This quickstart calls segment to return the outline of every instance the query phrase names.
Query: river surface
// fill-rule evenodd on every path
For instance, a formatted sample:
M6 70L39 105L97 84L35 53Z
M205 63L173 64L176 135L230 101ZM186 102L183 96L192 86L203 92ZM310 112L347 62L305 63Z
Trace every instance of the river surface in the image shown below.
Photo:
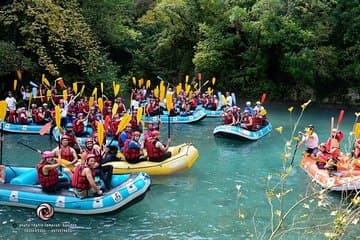
M116 214L110 215L82 216L56 213L51 220L44 222L38 219L34 210L0 206L0 239L34 239L38 237L46 239L184 239L260 239L255 233L263 232L270 220L270 211L265 192L267 184L264 180L270 175L275 176L282 168L284 145L290 134L293 125L300 111L300 105L295 106L292 119L288 110L289 104L265 104L269 119L273 126L273 131L262 139L252 142L240 142L236 140L213 137L213 130L221 121L216 118L206 118L199 123L186 125L171 125L172 146L185 142L191 142L199 149L200 157L190 170L171 176L152 177L153 183L150 190L142 201ZM5 134L3 154L3 163L18 166L35 166L40 156L35 152L17 143L19 141L42 150L52 149L56 144L47 136ZM296 132L301 131L310 123L315 125L315 130L323 143L330 134L330 118L335 116L335 125L340 108L310 105L304 115ZM301 155L301 150L299 150L294 161L295 168L287 179L287 188L293 188L292 193L287 196L286 206L291 205L300 195L305 193L311 181L298 165ZM352 129L355 119L354 110L346 109L341 126L347 137ZM305 234L301 231L287 233L283 239L323 239L323 235ZM161 129L163 140L167 134L167 127L165 124ZM329 211L323 209L317 213L328 217ZM284 133L280 134L274 129L282 125ZM339 200L337 195L330 196L335 204ZM345 139L341 147L350 148Z

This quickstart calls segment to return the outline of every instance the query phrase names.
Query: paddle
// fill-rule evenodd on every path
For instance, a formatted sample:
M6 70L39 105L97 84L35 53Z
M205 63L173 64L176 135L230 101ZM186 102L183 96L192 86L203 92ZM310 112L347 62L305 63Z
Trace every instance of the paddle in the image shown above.
M60 133L61 131L61 127L60 122L61 124L60 108L59 105L56 105L55 108L55 120L56 126L58 129Z
M292 158L290 165L291 167L293 165L294 159L298 148L299 140L297 140L294 152Z
M121 120L121 121L118 126L116 133L116 135L117 135L125 129L125 128L131 120L131 115L130 117L129 113L126 113Z
M112 117L114 117L117 112L118 108L118 104L116 103L114 103L112 110Z
M104 139L104 126L100 121L99 123L98 121L97 126L98 142L100 147L102 147Z
M214 76L212 79L212 84L214 87L216 80L216 78Z
M26 144L18 141L17 143L26 147L32 150L41 154L43 152L41 150L37 149Z
M172 109L172 94L168 93L166 96L166 105L168 113L168 138L170 138L170 112Z
M266 93L263 93L261 97L261 100L260 101L262 105L265 101L266 99Z
M360 124L358 121L355 125L354 130L354 134L355 138L358 138L360 135Z
M143 114L143 107L139 107L137 110L137 117L136 115L137 121L138 126L140 122Z
M42 136L46 134L50 129L52 125L52 121L51 121L47 123L40 129L39 134Z
M344 114L344 110L341 110L339 114L337 124L336 129L339 129L339 127L342 121Z
M0 119L1 123L0 136L0 165L2 165L2 161L3 145L3 121L5 120L7 105L6 101L0 101Z

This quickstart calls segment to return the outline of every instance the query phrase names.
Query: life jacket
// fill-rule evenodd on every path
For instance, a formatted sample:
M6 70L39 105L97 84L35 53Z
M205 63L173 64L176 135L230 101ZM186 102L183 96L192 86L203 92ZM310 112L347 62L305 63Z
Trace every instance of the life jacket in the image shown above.
M49 187L55 185L58 181L58 173L56 169L50 169L48 173L48 175L44 175L42 171L42 170L45 165L46 164L39 164L38 163L37 168L38 181L42 187Z
M77 124L78 120L76 119L72 121L73 130L76 134L80 134L80 133L84 132L84 123L82 120L81 122Z
M10 123L15 123L16 121L16 112L14 110L10 110L9 112L8 121Z
M126 159L136 159L140 157L141 153L140 154L140 149L133 148L129 148L129 143L135 140L131 140L129 139L125 141L124 148L124 155Z
M69 147L66 148L60 147L60 154L61 158L66 160L70 161L70 162L74 160L73 154L71 152L71 148Z
M118 104L117 114L118 112L120 115L124 113L125 111L125 107L123 103L122 103Z
M90 189L90 184L86 177L81 175L82 172L87 166L83 164L77 166L76 167L73 174L71 184L72 187L75 188L83 190ZM94 169L91 169L91 172L93 177L95 176L95 172Z
M155 146L158 141L159 140L154 139L150 140L146 141L145 145L147 152L147 154L150 159L153 158L159 158L164 154L161 150L161 149L155 147Z
M145 109L146 109L146 113L150 115L155 111L155 109L152 104L148 104Z
M20 112L18 115L18 123L21 124L26 124L27 122L27 116L26 112Z
M225 125L230 124L233 122L232 115L228 114L227 113L224 117L223 122Z
M125 142L122 141L121 136L123 134L120 134L118 138L118 146L120 147L124 147ZM132 136L130 132L126 132L125 130L126 135L126 139L131 139Z

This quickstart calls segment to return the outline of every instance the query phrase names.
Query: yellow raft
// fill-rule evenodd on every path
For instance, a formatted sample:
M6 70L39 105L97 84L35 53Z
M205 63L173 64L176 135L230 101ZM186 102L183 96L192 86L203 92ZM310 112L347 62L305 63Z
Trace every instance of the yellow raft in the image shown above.
M113 174L119 174L139 172L144 172L150 175L169 175L190 169L195 162L199 158L199 153L197 149L193 145L188 143L185 143L180 145L169 147L168 151L172 152L171 157L161 162L142 161L138 163L132 164L125 161L113 161L103 164L104 166L109 165L113 165Z
M138 163L132 164L125 161L111 161L104 164L102 166L113 165L113 174L122 174L129 173L142 172L146 173L150 175L169 175L173 174L190 169L195 162L199 158L199 153L197 149L190 143L185 143L175 146L171 147L167 150L171 152L171 157L161 162L142 161ZM62 159L62 166L66 167L73 171L74 166L68 165L68 161ZM122 159L125 159L123 155L119 152L117 156Z

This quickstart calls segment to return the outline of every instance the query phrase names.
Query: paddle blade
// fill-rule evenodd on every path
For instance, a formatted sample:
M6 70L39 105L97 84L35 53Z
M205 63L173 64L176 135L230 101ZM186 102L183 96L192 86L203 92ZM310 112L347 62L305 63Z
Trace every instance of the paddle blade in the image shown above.
M46 92L46 95L48 99L51 97L52 93L50 89L49 88Z
M216 80L216 78L214 76L212 79L212 84L214 87Z
M59 105L56 105L55 108L55 122L58 129L59 131L60 129L60 121L61 123L60 109Z
M341 110L338 117L337 125L337 129L338 129L342 121L344 114L344 110Z
M164 99L165 95L165 90L166 92L165 86L163 81L161 81L160 86L160 94L159 99L160 97L160 101L161 103Z
M98 105L101 112L102 114L103 110L103 100L100 96L100 98L98 98Z
M77 82L74 82L73 85L73 89L75 93L76 95L78 91L78 89Z
M17 79L14 79L13 86L13 90L15 91L17 87Z
M52 125L52 121L51 121L47 123L40 129L39 134L42 136L46 134L48 132L49 132L50 129Z
M65 90L67 89L63 90L63 97L64 101L67 101L67 90Z
M143 113L143 108L141 107L140 106L137 110L137 117L136 115L137 120L137 124L139 124L141 120Z
M212 90L211 87L208 87L207 92L209 96L212 94Z
M159 97L159 88L157 85L156 88L154 90L154 95L155 97Z
M135 87L136 85L136 78L134 77L132 77L132 82Z
M22 79L22 75L21 70L17 70L17 76L20 81Z
M83 85L81 89L80 94L82 97L85 87L85 85Z
M96 86L93 90L93 91L91 95L93 96L97 94L97 89Z
M94 97L95 96L91 96L89 99L89 108L91 108L94 104L94 100L95 102Z
M112 117L114 117L117 112L118 108L118 104L116 103L114 103L112 110Z
M168 112L169 115L172 108L172 94L168 93L166 96L166 105Z
M98 141L100 146L104 145L103 144L104 138L104 126L101 122L97 122L97 127Z
M222 105L226 105L227 103L226 99L224 95L221 95Z
M118 95L120 88L120 84L116 84L115 86L114 84L114 96L116 97Z
M151 81L149 80L147 80L146 83L146 89L149 89L151 85Z
M101 92L103 95L103 82L101 82Z
M186 75L185 80L186 83L188 83L189 77L189 75Z
M45 86L50 87L50 84L48 80L45 76L45 74L42 74L42 84L47 85Z
M356 123L354 129L354 134L355 138L358 138L360 135L360 123Z
M2 101L0 101L0 121L4 121L5 119L7 106L7 102L4 100Z
M131 120L131 116L127 113L126 113L121 120L120 125L119 123L118 128L116 134L116 135L123 131L127 125Z
M265 101L266 99L266 93L263 93L261 97L261 100L260 101L262 105Z

